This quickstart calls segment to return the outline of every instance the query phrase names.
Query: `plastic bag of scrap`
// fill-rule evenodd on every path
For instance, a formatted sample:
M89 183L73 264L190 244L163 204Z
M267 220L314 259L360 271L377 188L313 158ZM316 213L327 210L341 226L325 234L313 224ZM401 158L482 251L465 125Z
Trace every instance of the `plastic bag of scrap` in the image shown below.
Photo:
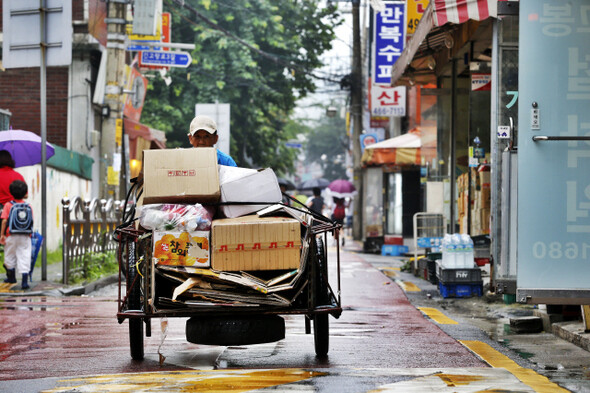
M194 231L199 230L210 230L212 218L215 212L213 207L205 207L200 204L189 205L187 204L150 204L139 207L139 221L141 226L149 230L171 231L176 230Z

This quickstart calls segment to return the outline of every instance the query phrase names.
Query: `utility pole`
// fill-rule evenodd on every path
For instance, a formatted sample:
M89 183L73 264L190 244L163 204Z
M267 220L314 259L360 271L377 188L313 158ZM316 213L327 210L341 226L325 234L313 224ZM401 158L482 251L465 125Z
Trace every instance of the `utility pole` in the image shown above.
M122 165L122 119L123 113L122 92L124 84L126 23L126 11L128 0L107 0L107 17L105 21L107 25L107 62L105 96L103 111L103 122L101 139L100 162L100 177L101 181L100 194L101 198L121 199L120 190L120 173Z
M353 238L356 240L362 240L363 203L361 157L361 152L360 137L362 130L362 111L363 93L362 78L361 55L360 24L360 0L352 0L353 36L352 82L351 93L352 136L353 152L353 183L358 191L357 197L353 198L354 208L353 231Z

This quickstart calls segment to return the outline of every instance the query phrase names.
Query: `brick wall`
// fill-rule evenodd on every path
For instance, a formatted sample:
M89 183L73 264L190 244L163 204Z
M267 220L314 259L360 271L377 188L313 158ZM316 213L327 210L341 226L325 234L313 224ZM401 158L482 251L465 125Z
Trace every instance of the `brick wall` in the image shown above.
M40 68L15 68L0 72L0 108L7 109L12 113L11 124L13 129L21 129L34 132L40 135L41 131L40 114ZM67 106L68 84L68 67L47 67L46 85L47 141L63 147L67 147Z
M0 71L0 108L9 110L12 114L11 125L13 129L21 129L31 131L40 135L41 131L40 106L40 68L19 68ZM47 67L46 84L47 141L63 147L67 147L67 107L68 85L68 67ZM72 0L72 20L84 20L84 0ZM2 13L2 4L0 0L0 16ZM2 29L2 18L0 18L0 32Z

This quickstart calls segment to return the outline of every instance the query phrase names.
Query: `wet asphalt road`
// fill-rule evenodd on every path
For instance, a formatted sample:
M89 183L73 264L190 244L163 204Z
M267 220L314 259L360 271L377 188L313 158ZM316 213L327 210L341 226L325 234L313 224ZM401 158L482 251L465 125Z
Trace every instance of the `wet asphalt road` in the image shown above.
M539 367L495 339L487 332L469 323L439 324L416 307L440 306L440 300L426 297L429 288L423 291L408 290L413 280L417 289L424 281L399 271L402 259L343 251L341 255L341 273L343 313L339 319L330 318L330 351L327 359L315 358L312 335L305 335L303 316L286 316L286 338L276 343L239 347L204 346L188 343L184 335L184 318L166 319L167 331L162 333L160 320L152 320L152 337L146 339L146 359L142 362L132 361L129 355L127 322L119 325L116 319L116 287L105 288L87 297L1 298L0 362L0 392L79 391L71 388L80 384L87 386L86 391L157 391L181 391L248 391L264 388L279 391L365 392L377 389L384 391L455 391L457 385L481 390L482 386L529 391L560 391L557 385L545 385L549 390L540 390L518 376ZM490 367L487 353L476 354L478 346L472 343L482 343L483 348L501 359L511 359L515 368ZM337 288L334 248L330 248L331 286ZM387 269L389 277L382 273Z

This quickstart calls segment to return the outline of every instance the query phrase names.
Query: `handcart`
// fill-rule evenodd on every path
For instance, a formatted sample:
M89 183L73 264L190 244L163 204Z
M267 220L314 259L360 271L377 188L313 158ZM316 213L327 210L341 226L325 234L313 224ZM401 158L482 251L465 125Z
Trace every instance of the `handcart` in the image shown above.
M301 209L290 207L305 213L309 218L308 225L302 224L301 268L297 273L298 277L291 289L281 292L281 298L288 299L288 303L278 304L264 295L256 294L259 303L223 302L194 302L170 301L171 285L152 257L152 231L143 229L136 221L135 214L136 201L141 193L141 184L135 180L125 202L123 224L116 228L113 237L118 243L119 281L118 309L117 316L119 324L129 319L129 337L131 357L136 360L144 359L144 336L151 337L151 322L152 318L187 317L186 336L189 342L207 345L246 345L277 341L285 338L285 323L281 315L301 314L305 316L305 332L310 335L313 324L315 354L319 357L326 357L329 349L329 314L338 319L341 314L339 238L340 225L325 217L313 212L302 205ZM326 247L329 232L336 238L337 288L333 289L328 280L328 255ZM234 295L240 298L242 293L225 293L229 299Z

